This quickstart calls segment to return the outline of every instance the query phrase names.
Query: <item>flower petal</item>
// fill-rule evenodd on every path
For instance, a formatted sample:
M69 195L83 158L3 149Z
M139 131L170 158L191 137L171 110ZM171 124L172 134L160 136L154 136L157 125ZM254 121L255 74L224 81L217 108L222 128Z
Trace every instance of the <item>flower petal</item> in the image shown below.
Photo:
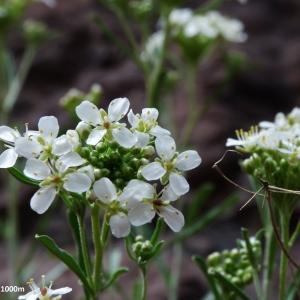
M65 182L63 186L66 190L73 192L79 193L86 192L91 186L91 179L87 175L80 173L69 173L71 174L67 174L65 178Z
M154 162L147 165L143 168L141 172L143 176L146 180L155 180L161 178L166 172L166 171L159 162Z
M171 229L175 232L179 232L182 228L183 227L185 222L183 214L179 211L170 205L166 206L162 206L156 209L160 210L159 211L159 214L164 220Z
M136 138L137 138L137 142L136 142L135 146L142 148L146 147L148 144L150 140L150 138L149 134L137 131L133 131L135 132L133 133Z
M17 139L21 137L19 132L7 126L0 126L0 139L5 140L3 141L13 142Z
M126 214L122 212L118 212L120 213L111 216L110 219L110 224L111 230L113 235L118 238L127 236L130 233L131 225Z
M24 157L28 159L31 158L39 156L40 154L44 149L34 138L20 137L22 138L17 139L15 143L15 152L19 155Z
M16 161L18 157L14 149L8 148L10 149L5 150L0 156L0 168L9 168L15 165Z
M39 295L35 292L37 291L32 291L26 294L27 295L22 295L17 298L19 299L23 299L27 300L29 299L36 300L38 296Z
M60 295L68 293L72 291L72 288L68 287L63 287L65 288L54 289L56 290L51 290L51 295L57 294L55 295Z
M46 116L41 118L40 119L38 125L39 131L42 138L46 141L51 144L53 140L57 137L59 130L59 126L57 118L53 116Z
M110 102L108 109L108 113L109 119L111 122L117 121L124 117L127 112L129 108L130 104L129 100L126 98L117 98Z
M50 185L44 186L37 191L31 199L30 205L33 210L40 214L44 213L49 207L53 201L55 197L56 193L56 190L53 184Z
M153 209L151 204L149 203L141 203L131 209L128 214L129 221L130 221L132 225L136 226L140 226L145 224L151 222L155 215L155 211Z
M58 169L60 173L64 173L69 167L73 167L82 165L85 161L78 153L74 152L70 152L62 156L56 161L55 165L57 169Z
M71 151L72 149L73 148L71 143L66 135L62 135L54 140L52 145L52 149L51 153L58 156L65 154Z
M158 125L157 125L153 127L152 127L149 132L152 135L156 137L165 136L169 136L171 135L170 131L167 130Z
M170 186L169 184L164 190L162 196L160 198L161 200L166 201L174 201L179 200L180 196L180 195L175 194L173 190Z
M127 188L127 189L123 191L123 192L118 199L122 207L123 208L127 210L128 210L135 206L141 202L143 198L142 193L139 189L135 188Z
M88 101L83 101L80 105L76 107L76 113L79 118L86 123L91 125L96 126L103 123L102 119L101 118L99 110L94 104Z
M153 199L155 192L156 192L153 186L150 184L140 180L134 179L130 181L129 180L128 184L125 189L132 188L134 188L140 190L142 193L143 198L152 199Z
M104 177L94 183L93 188L96 195L102 202L106 204L116 199L117 197L117 192L115 187L111 181L109 179Z
M176 149L176 145L174 139L169 136L160 136L156 138L155 143L157 153L163 160L168 162L169 161L172 159L175 153Z
M155 122L157 120L158 116L158 114L159 114L157 109L155 108L144 108L143 110L142 108L142 112L141 116L144 121L148 121Z
M202 160L201 159L197 152L193 150L189 150L179 154L179 155L176 160L175 167L176 168L180 170L190 170L199 166Z
M46 163L35 158L32 158L27 160L26 165L24 170L24 174L28 177L37 180L43 180L47 178L51 173L49 166Z
M95 181L94 170L92 166L90 165L88 165L86 166L79 169L78 168L78 172L82 173L88 176L91 180L93 182Z
M100 142L106 133L108 131L105 129L100 130L98 129L94 129L89 135L88 139L87 140L87 144L92 145L94 146Z
M169 179L170 185L173 190L175 194L180 195L186 194L189 190L189 185L187 181L183 176L176 173L170 173Z
M137 128L139 123L139 119L140 120L137 116L133 114L133 113L131 108L127 116L128 120L128 121L133 128Z
M134 135L133 134L130 130L123 126L121 126L112 130L112 133L117 142L123 147L126 148L130 148L134 146L136 144L137 140L136 136Z

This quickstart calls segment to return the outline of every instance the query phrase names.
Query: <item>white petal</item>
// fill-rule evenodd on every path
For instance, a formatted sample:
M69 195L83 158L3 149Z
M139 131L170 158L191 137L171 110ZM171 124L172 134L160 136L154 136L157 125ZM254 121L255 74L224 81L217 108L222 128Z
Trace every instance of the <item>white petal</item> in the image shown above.
M175 194L173 190L170 186L169 184L164 191L161 197L160 198L161 200L166 201L175 201L179 199L180 197L180 195Z
M51 153L52 151L52 154L59 156L67 153L71 151L72 149L73 148L71 143L66 135L63 135L58 138L57 138L53 141L52 148L53 146Z
M68 130L66 134L68 139L72 145L72 146L75 151L77 147L80 143L79 136L76 130Z
M79 169L78 168L78 172L82 173L88 176L89 176L89 177L93 183L95 181L94 170L92 166L90 165L87 166L83 167Z
M123 208L128 210L135 206L142 201L143 197L142 193L139 189L135 188L127 188L120 196L118 199L122 207Z
M171 135L170 131L167 130L158 125L155 125L157 126L151 128L149 132L152 135L158 137L167 135L168 136L169 136Z
M128 120L128 121L133 128L137 128L138 126L139 120L140 120L137 116L133 114L132 110L131 108L127 116Z
M64 287L64 288L57 289L55 290L51 290L51 295L62 295L68 293L69 293L73 290L72 289L68 287Z
M141 116L144 121L151 121L155 122L157 120L158 116L158 114L159 114L157 109L155 108L144 108L142 111L142 112Z
M107 178L101 178L100 180L96 181L95 182L93 186L94 192L99 199L104 203L106 204L116 199L117 197L117 192L115 187L111 181Z
M0 168L9 168L15 165L16 159L17 161L18 156L15 151L14 149L10 149L10 148L6 150L0 155Z
M150 140L150 138L149 134L140 132L138 131L134 131L133 135L137 138L137 142L136 142L135 146L142 148L146 147L148 144Z
M130 104L129 100L126 98L118 98L110 102L108 109L108 113L109 119L111 122L117 121L124 117L127 112L129 108Z
M106 133L108 131L105 129L100 130L98 129L94 129L90 134L87 140L87 144L92 145L94 146L100 142Z
M55 197L56 193L56 189L55 189L54 185L50 184L52 185L45 186L39 189L34 195L31 200L30 204L31 208L39 214L41 214L45 212L49 207L53 201Z
M58 289L56 289L51 291L51 295L55 294L58 295L56 294L60 295L68 293L72 291L72 288L66 287Z
M174 232L178 232L181 230L185 223L183 214L179 211L170 205L169 205L165 207L163 206L159 207L158 210L160 211L159 215L164 218L164 220L167 224Z
M166 172L166 171L159 162L154 162L147 165L143 168L141 172L143 176L146 180L155 180L161 178Z
M29 297L33 295L36 297L34 298L30 298L35 300L36 298L37 300L38 295L35 291L32 291L26 294L27 295L22 295L17 298L20 299L26 299L26 300L30 299Z
M156 138L155 143L157 153L163 160L168 162L169 161L172 159L175 153L176 149L176 145L174 139L169 136L161 136Z
M118 238L127 236L130 232L131 226L129 221L127 215L122 212L118 212L120 213L111 216L110 220L110 224L111 230L113 235Z
M226 143L226 147L235 146L243 145L247 143L248 142L244 140L240 140L229 138L228 138Z
M67 174L65 178L66 180L63 186L64 186L65 189L69 191L79 193L86 192L91 186L91 180L87 175L80 173L69 173L71 174Z
M154 195L156 192L154 188L151 184L147 183L146 182L135 179L134 179L130 181L129 180L128 186L127 184L126 189L130 188L134 188L140 190L142 193L143 198L152 199L153 199Z
M55 165L57 169L58 169L60 173L64 173L69 167L73 167L82 165L85 161L78 153L74 152L70 152L62 156L57 160Z
M27 137L22 137L18 139L17 139L15 143L15 152L19 155L24 157L28 159L31 158L39 156L40 154L44 149L37 141L33 138L28 139Z
M32 158L27 160L26 165L24 170L24 174L28 177L37 180L43 180L47 178L51 173L49 166L44 162L34 158Z
M0 126L0 139L5 140L3 141L13 142L20 137L21 137L19 132L7 126Z
M34 300L38 299L39 293L35 293L33 290L34 294L30 295L26 298L19 298L19 299Z
M155 215L155 211L152 209L152 205L149 203L141 203L131 209L128 214L128 217L132 225L136 226L140 226L147 223L151 222Z
M117 142L123 147L126 148L130 148L134 146L136 144L137 140L137 139L130 130L123 126L121 126L117 128L112 130L112 133Z
M169 179L170 185L173 190L175 194L180 195L186 194L189 190L189 185L185 178L183 176L176 173L171 173L169 177Z
M103 123L102 119L101 118L99 110L95 105L88 101L83 101L80 105L76 107L76 113L79 118L86 123L95 126Z
M38 125L39 131L42 138L49 143L53 143L51 142L57 137L59 129L59 126L57 118L53 116L46 116L41 118L40 119Z
M199 166L202 160L201 159L197 152L193 150L189 150L179 154L179 155L176 160L175 167L176 168L180 170L190 170Z

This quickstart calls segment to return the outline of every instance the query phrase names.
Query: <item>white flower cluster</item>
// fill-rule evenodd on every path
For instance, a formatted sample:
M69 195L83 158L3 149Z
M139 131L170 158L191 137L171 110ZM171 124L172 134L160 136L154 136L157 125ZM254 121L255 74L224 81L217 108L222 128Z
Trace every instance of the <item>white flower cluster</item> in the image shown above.
M59 127L57 119L53 116L42 117L38 124L38 131L29 131L26 124L26 132L23 137L18 130L5 126L0 126L0 138L5 142L7 149L0 155L0 168L11 168L19 156L27 158L24 174L29 178L40 182L40 188L31 199L31 207L38 213L44 213L49 207L58 193L63 193L68 196L69 192L78 193L86 193L86 197L106 210L107 221L111 228L113 234L117 237L127 236L130 232L131 225L139 226L152 221L156 213L163 218L172 230L176 232L180 231L184 224L183 214L169 204L189 191L189 185L181 173L196 167L201 163L201 159L196 151L186 151L180 154L176 150L176 145L169 131L159 126L157 122L158 112L155 108L143 108L141 115L135 114L130 110L128 114L128 121L132 128L128 129L126 123L119 122L128 112L130 104L128 98L119 98L110 102L107 112L88 101L83 101L76 109L77 116L82 120L74 130L69 130L64 134L58 137ZM160 192L156 192L156 184L152 185L146 182L159 179L164 187ZM153 145L159 157L153 162L149 161L155 153Z
M237 139L228 138L226 146L236 146L243 151L248 153L252 153L259 149L268 150L274 150L291 158L300 158L300 108L297 107L292 110L290 114L286 115L280 112L275 117L275 122L264 121L260 122L258 126L254 127L253 126L249 132L245 132L242 130L236 131Z

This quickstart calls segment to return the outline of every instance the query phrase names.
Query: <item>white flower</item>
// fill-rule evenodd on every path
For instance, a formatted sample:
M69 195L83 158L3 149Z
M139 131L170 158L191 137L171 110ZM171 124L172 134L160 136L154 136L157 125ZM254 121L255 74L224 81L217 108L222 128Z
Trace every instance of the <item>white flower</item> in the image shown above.
M100 142L103 137L111 140L113 136L113 138L122 146L126 148L130 148L135 145L137 140L135 136L126 128L126 124L122 124L117 121L124 117L128 110L130 104L128 98L119 98L110 102L108 109L108 113L101 109L100 111L95 105L88 101L83 101L80 105L76 107L76 111L77 115L80 119L86 123L95 127L91 132L87 140L87 144L94 145Z
M193 10L192 10L188 8L183 8L181 9L173 9L170 14L169 17L169 22L171 26L180 26L184 25L188 22L193 18Z
M16 153L27 158L32 158L37 157L43 154L43 159L52 158L53 155L59 156L67 153L71 151L73 147L67 136L63 135L57 138L59 127L58 122L56 117L52 116L47 116L40 118L38 125L39 132L29 132L33 135L29 136L20 138L15 142L15 149Z
M79 136L76 130L68 130L66 134L66 135L72 146L72 150L75 151L76 151L80 148L81 144L80 139L79 141Z
M21 135L17 129L13 129L7 126L0 126L0 139L4 141L6 143L4 147L9 148L3 152L0 156L0 168L8 168L13 167L18 157L18 155L15 150L15 142L22 137L21 136ZM26 126L26 134L28 134L27 124Z
M186 151L178 155L179 156L175 155L176 150L176 146L175 142L172 137L166 136L158 137L155 142L156 150L161 159L156 162L151 163L145 166L142 170L142 174L146 180L155 180L160 178L163 184L169 180L171 187L175 194L179 195L183 195L189 191L189 185L185 178L181 174L180 170L185 171L190 170L197 167L201 163L201 159L197 152L192 150Z
M128 217L132 225L136 226L140 226L147 223L151 222L154 217L156 212L163 219L174 232L179 232L184 225L184 217L181 212L176 209L170 205L170 201L174 201L180 198L177 196L169 186L163 190L163 193L161 197L156 193L156 189L151 185L142 181L136 180L131 180L127 187L128 189L132 186L142 191L143 197L143 201L129 210Z
M106 205L107 207L107 214L109 221L108 221L113 235L118 238L127 236L130 232L131 225L127 216L128 210L136 205L141 202L142 198L141 191L136 188L135 186L129 185L122 193L118 193L115 187L111 181L107 178L102 178L95 182L93 188L93 192L99 199L103 203L100 203L101 206Z
M228 138L227 141L226 145L227 147L234 146L242 146L245 150L250 152L256 145L257 147L258 133L258 126L252 126L250 130L248 132L244 131L241 129L240 131L236 130L237 139Z
M81 158L79 154L74 152L71 152L62 156L55 162L55 166L51 167L49 163L32 158L27 161L24 172L26 176L35 180L44 180L40 185L41 187L32 197L30 205L33 210L40 214L44 213L49 207L53 201L57 192L57 189L64 189L71 192L81 193L87 191L91 185L91 180L89 176L83 173L68 168L79 166L83 164L85 160Z
M289 130L290 126L288 120L285 115L281 112L280 112L276 114L274 122L265 121L261 121L259 124L260 127L264 129L273 128L277 130Z
M34 282L32 278L28 283L27 283L32 291L30 292L25 295L19 296L18 299L35 300L37 299L42 300L56 300L61 299L61 295L68 293L72 291L72 288L66 287L54 290L50 288L53 286L53 281L51 281L49 287L45 286L45 277L43 274L42 279L42 288L39 288ZM53 295L60 295L58 296L53 298Z
M171 133L167 130L163 128L158 125L157 120L159 113L157 109L153 108L144 108L141 115L138 114L134 115L131 109L128 115L128 120L131 126L132 126L131 130L134 130L134 134L135 134L137 138L137 142L136 146L143 148L148 145L150 139L149 134L156 137L161 136L170 135Z
M184 28L184 33L186 37L193 37L199 35L203 35L207 37L208 38L212 39L217 37L218 33L217 29L215 28L214 27L206 16L194 16L186 25Z
M155 64L160 56L164 39L165 39L165 35L163 31L161 30L160 30L151 35L145 45L145 49L144 50L141 54L141 59L146 62L151 62Z

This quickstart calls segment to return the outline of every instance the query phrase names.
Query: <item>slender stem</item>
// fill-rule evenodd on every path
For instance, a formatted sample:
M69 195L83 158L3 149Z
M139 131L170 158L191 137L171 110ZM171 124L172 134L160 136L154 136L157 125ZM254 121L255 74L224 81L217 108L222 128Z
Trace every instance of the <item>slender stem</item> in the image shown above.
M145 265L140 265L140 267L142 278L142 293L141 300L146 300L147 292L147 266Z
M99 292L101 287L102 262L103 253L103 249L101 241L100 232L100 208L98 205L94 205L91 212L92 232L95 251L94 271L93 276L93 280L96 293L97 292Z
M281 254L280 269L280 278L279 299L281 300L285 300L286 296L285 294L286 290L287 269L288 263L288 259L284 252L282 250ZM281 229L281 234L283 243L287 250L288 250L289 237L289 233L288 231L289 227L288 214L285 210L281 211L280 209Z
M79 226L80 238L82 250L83 257L86 273L88 280L91 286L93 286L92 274L90 262L88 253L85 228L84 222L80 216L78 215L77 214L77 218Z
M34 57L36 53L36 48L32 46L28 46L24 54L19 68L17 73L14 78L10 86L7 94L3 101L2 105L1 116L1 120L3 123L7 123L7 119L16 101L25 80Z

